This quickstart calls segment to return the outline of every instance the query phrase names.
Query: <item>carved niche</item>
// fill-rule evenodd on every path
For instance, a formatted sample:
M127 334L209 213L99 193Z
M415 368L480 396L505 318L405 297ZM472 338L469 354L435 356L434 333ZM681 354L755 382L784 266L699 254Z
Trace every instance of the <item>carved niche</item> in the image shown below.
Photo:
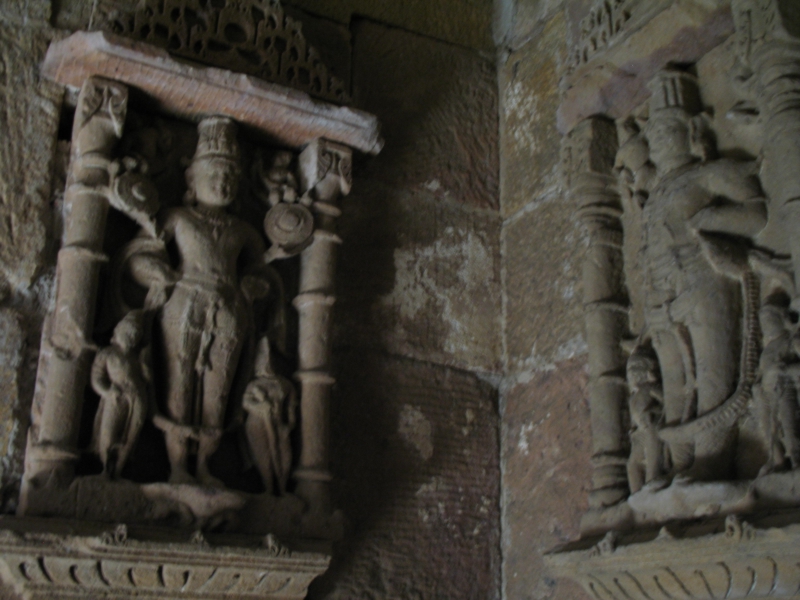
M616 120L602 114L577 123L564 138L563 155L571 197L589 233L584 275L586 333L589 349L593 481L581 540L551 553L546 559L555 573L578 580L594 599L796 597L800 591L800 553L797 549L800 506L800 217L800 17L793 3L776 0L733 0L731 9L735 30L729 42L714 52L735 66L725 76L694 65L665 63L648 81L649 100ZM714 86L730 90L721 116L708 109L706 91L719 102Z
M17 517L0 518L0 576L25 598L82 597L303 598L312 579L327 569L332 541L342 536L343 516L331 506L329 461L330 331L340 199L352 186L352 147L377 153L382 143L374 116L312 100L306 94L221 69L178 62L161 49L103 32L79 33L52 44L41 68L44 75L76 92L54 303L45 322ZM238 3L240 25L263 31L267 5ZM188 14L183 2L157 4ZM212 48L221 31L213 28L205 39Z

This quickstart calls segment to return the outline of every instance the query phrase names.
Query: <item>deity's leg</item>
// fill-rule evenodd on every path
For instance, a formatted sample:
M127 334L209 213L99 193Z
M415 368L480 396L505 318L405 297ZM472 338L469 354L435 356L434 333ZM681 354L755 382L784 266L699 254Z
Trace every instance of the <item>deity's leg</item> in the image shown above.
M731 299L730 292L739 293L736 284L728 286L728 282L724 282L725 287L733 288L726 290L716 289L716 296L710 293L701 295L702 301L717 300L705 306L698 306L694 312L692 322L688 325L696 360L697 415L702 416L722 404L735 393L741 360L741 342L740 327L732 326L741 322L737 303ZM731 446L735 438L736 431L723 429L698 436L696 440L694 463L688 475L698 480L725 479L730 475L734 457Z
M203 375L202 428L219 430L219 434L202 435L199 441L197 460L197 477L201 482L218 487L225 486L209 474L207 462L219 447L226 412L228 397L236 371L243 344L243 335L234 329L232 337L223 337L216 334L208 350L208 368Z
M166 366L166 408L170 419L176 424L193 424L195 368L196 357L200 348L200 333L193 328L189 322L189 313L196 298L177 288L164 308L161 322L163 339L164 359ZM188 471L189 439L174 428L164 432L166 445L171 469L170 483L189 483L194 481Z
M246 422L245 429L249 445L253 455L253 459L255 463L264 485L266 494L273 494L273 462L277 459L273 455L271 442L271 436L273 432L269 431L269 426L264 419L250 415Z
M675 332L665 330L651 331L653 347L658 357L663 392L665 421L667 425L679 424L685 411L686 393L686 384L687 380L682 352L680 346L680 342Z

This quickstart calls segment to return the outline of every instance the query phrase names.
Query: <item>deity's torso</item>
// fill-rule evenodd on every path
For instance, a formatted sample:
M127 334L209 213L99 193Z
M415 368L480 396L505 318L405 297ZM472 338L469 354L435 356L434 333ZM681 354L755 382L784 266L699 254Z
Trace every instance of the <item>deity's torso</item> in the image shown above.
M224 212L209 214L194 208L176 208L167 214L167 222L171 224L175 241L180 257L179 270L184 278L195 279L209 283L236 286L238 282L237 270L239 258L248 240L259 235L248 223Z
M714 170L712 165L699 165L693 164L679 168L663 177L651 193L643 208L643 260L646 282L646 304L650 307L659 307L694 289L705 289L718 283L722 283L723 277L717 273L704 257L695 232L690 224L690 219L714 202L716 197L707 185L710 170Z

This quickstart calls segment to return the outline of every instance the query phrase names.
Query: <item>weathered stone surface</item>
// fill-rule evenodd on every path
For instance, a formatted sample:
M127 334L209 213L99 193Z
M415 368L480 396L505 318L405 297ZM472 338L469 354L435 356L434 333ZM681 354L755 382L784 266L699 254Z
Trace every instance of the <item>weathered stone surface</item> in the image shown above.
M2 393L0 397L0 457L7 457L14 449L14 443L20 434L18 418L21 411L20 402L21 369L25 358L26 335L21 314L11 308L0 308L0 389ZM7 473L0 473L1 477Z
M352 522L352 530L336 553L329 574L313 582L309 599L349 600L357 598L496 600L499 596L499 485L498 428L495 390L471 374L412 361L381 356L359 349L338 353L337 386L332 403L334 500Z
M430 192L411 192L357 179L352 195L343 201L339 232L344 241L341 254L335 319L337 345L376 348L417 359L484 371L499 371L500 341L500 262L499 251L500 219L491 212L466 209L452 202L436 200Z
M501 212L507 218L520 209L544 196L555 194L559 179L559 153L553 150L559 147L560 139L555 120L559 102L558 82L559 70L565 51L565 26L563 16L560 12L545 24L540 34L522 48L508 56L501 70L499 79L502 103L501 114Z
M88 28L94 3L85 2L84 0L57 0L53 2L52 11L52 20L53 26L60 29L71 30L84 29Z
M46 26L51 14L51 4L52 0L20 0L15 2L5 2L0 8L0 21L27 26Z
M473 52L414 34L361 20L354 29L354 99L363 109L374 112L381 121L387 143L385 151L379 159L369 163L360 176L414 191L427 190L439 199L449 199L477 207L496 208L498 188L497 99L496 71L491 61Z
M45 75L59 83L77 88L91 75L108 77L133 86L146 93L160 110L184 118L195 119L201 115L218 114L228 116L283 144L298 148L320 137L342 143L365 152L378 153L382 146L379 125L375 117L356 110L314 101L306 94L254 78L215 68L196 67L173 59L166 52L149 45L102 32L87 33L79 32L51 46L42 68Z
M355 16L365 17L448 42L487 51L493 49L491 28L493 4L492 0L442 0L435 2L420 0L406 0L402 2L391 2L368 0L285 0L284 4L295 6L316 14L347 24Z
M580 269L585 246L577 218L565 199L561 196L541 200L506 224L503 231L504 280L506 297L505 318L507 369L509 374L530 370L553 369L557 363L586 352L583 324L582 291Z
M542 563L543 552L578 537L580 517L585 508L590 477L589 458L591 448L588 407L586 400L587 373L584 359L580 358L559 363L554 371L537 373L513 386L504 394L502 434L503 487L503 546L504 598L576 600L585 596L578 585L572 582L553 579Z
M687 0L680 0L659 13L645 24L629 33L620 34L621 41L576 70L564 83L565 95L558 112L558 128L564 134L585 118L597 114L605 114L613 118L625 116L648 97L647 83L657 71L669 63L689 64L698 60L709 51L724 41L733 31L733 23L728 0L715 0L701 4ZM641 7L647 8L649 3L641 3Z
M532 39L539 37L539 25L551 19L557 11L560 12L566 0L508 0L513 6L513 16L506 35L506 43L513 49L517 49Z
M49 40L45 30L20 29L0 24L0 127L5 141L0 148L0 275L14 287L24 289L29 286L42 266L48 243L48 230L51 217L49 208L53 159L58 126L61 94L60 87L39 79L37 66L44 54Z

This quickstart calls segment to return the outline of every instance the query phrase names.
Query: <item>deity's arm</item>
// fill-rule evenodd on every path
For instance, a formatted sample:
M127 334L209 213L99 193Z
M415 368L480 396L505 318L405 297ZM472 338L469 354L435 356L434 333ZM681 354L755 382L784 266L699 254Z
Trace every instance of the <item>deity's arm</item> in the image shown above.
M180 219L179 209L170 209L159 213L159 226L162 233L161 237L157 239L142 236L134 240L133 244L138 245L131 254L129 261L129 268L131 275L136 282L148 288L168 286L176 281L178 277L169 264L165 245L174 237L176 227Z
M692 226L697 230L716 232L745 237L754 237L767 224L767 213L766 200L752 165L736 161L721 160L705 167L702 185L716 198L713 203L697 212L691 219Z
M247 223L241 222L239 235L242 241L241 260L243 267L241 287L245 295L251 302L259 298L263 298L269 293L271 277L268 266L264 259L265 251L265 245L259 233Z
M263 257L266 250L265 244L260 233L248 224L242 221L240 224L240 238L243 242L242 249L242 256L245 267L245 274L262 272L264 264Z
M93 363L91 371L91 381L92 387L97 394L101 396L105 394L111 389L112 385L106 366L107 362L107 350L103 349L97 354Z

